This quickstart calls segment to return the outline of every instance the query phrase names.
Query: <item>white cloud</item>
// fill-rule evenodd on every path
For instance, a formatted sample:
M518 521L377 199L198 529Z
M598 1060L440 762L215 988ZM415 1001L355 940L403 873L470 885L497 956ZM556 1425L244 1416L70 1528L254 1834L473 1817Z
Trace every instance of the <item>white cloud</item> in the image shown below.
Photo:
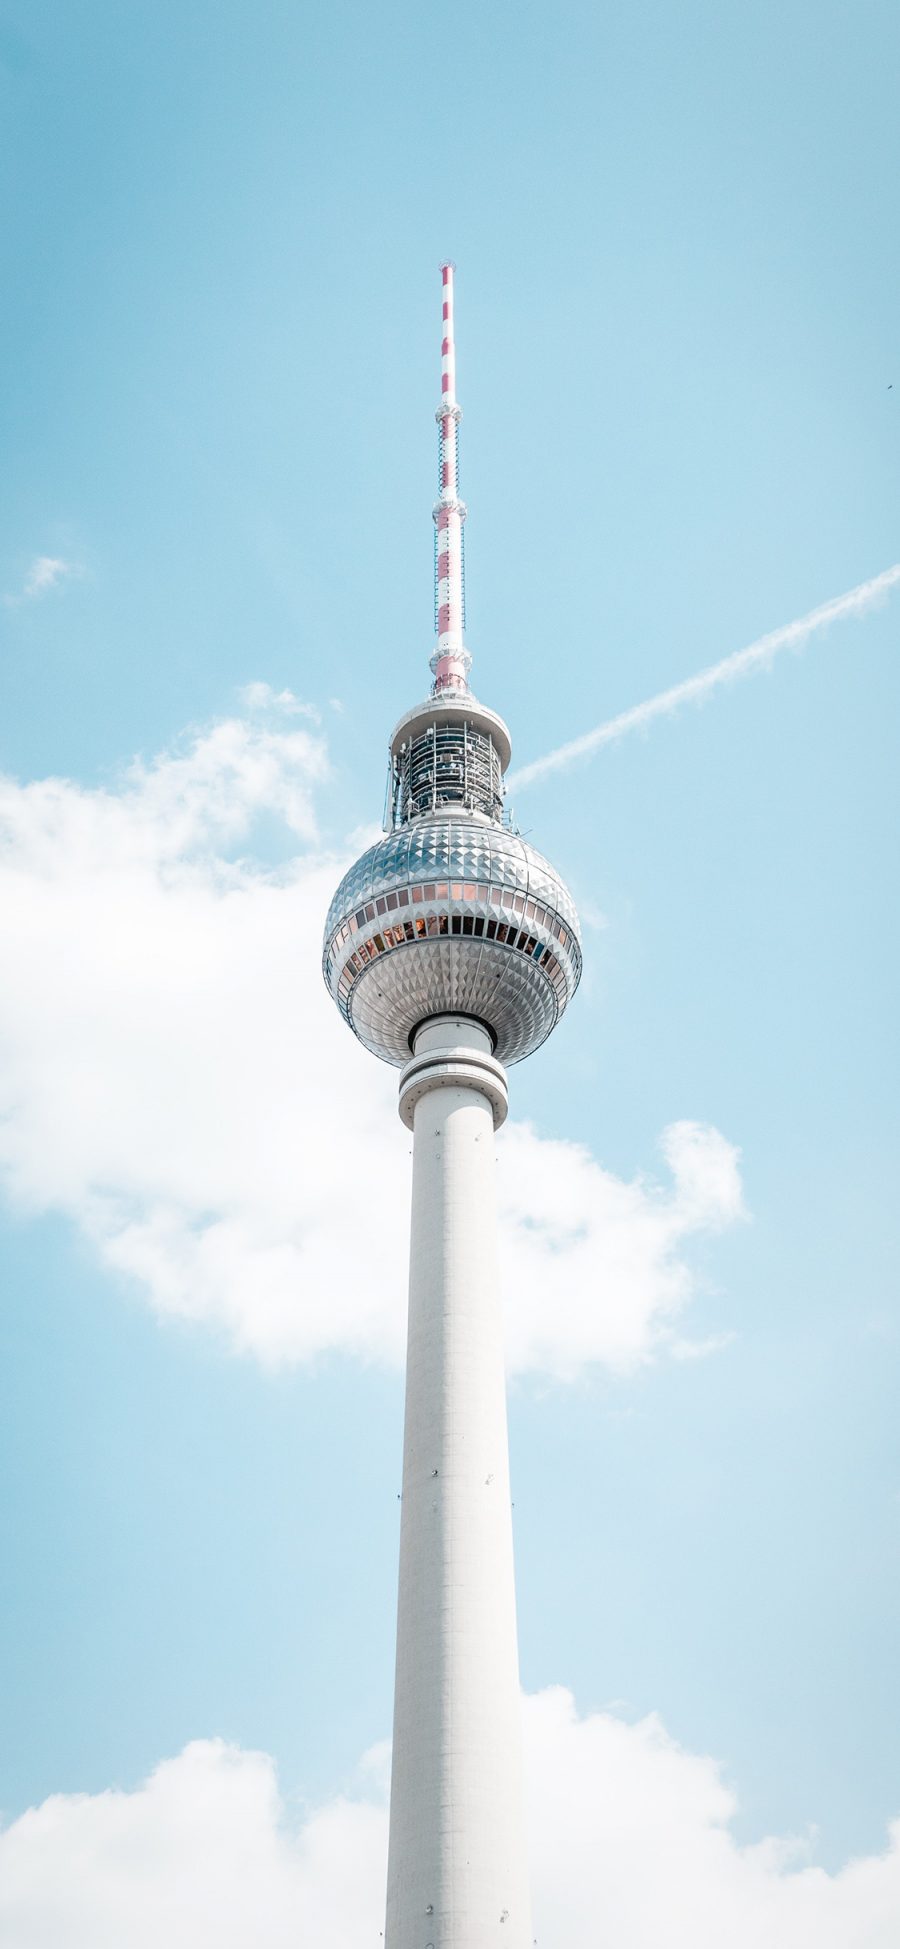
M387 1819L381 1748L362 1769L358 1789L299 1817L285 1807L269 1757L205 1740L160 1766L136 1791L51 1797L0 1834L0 1940L16 1949L163 1949L244 1949L249 1941L274 1949L370 1949L382 1930ZM742 1847L731 1830L737 1803L714 1761L679 1748L654 1715L632 1726L608 1712L579 1719L569 1693L554 1688L526 1702L526 1736L531 1784L532 1872L537 1942L575 1949L760 1949L895 1949L900 1935L900 1821L893 1826L886 1852L853 1860L834 1875L813 1864L809 1842L780 1836Z
M14 1949L162 1949L245 1949L250 1943L276 1949L377 1943L385 1817L378 1803L336 1800L298 1825L290 1823L279 1797L274 1765L265 1754L241 1751L216 1740L191 1743L178 1758L163 1763L137 1791L52 1797L14 1823L0 1839L0 1940Z
M829 1875L811 1861L809 1842L789 1835L741 1847L730 1829L738 1804L715 1761L678 1747L655 1714L632 1726L606 1712L579 1720L569 1693L557 1688L530 1700L527 1713L533 1805L533 1850L537 1941L565 1943L568 1949L594 1949L607 1942L621 1949L753 1949L766 1942L776 1949L892 1949L900 1937L900 1822L893 1824L886 1853L849 1862L838 1874Z
M315 792L328 767L322 738L308 725L276 728L233 718L148 764L136 762L113 790L86 789L66 780L0 781L0 897L14 953L0 963L0 1180L20 1208L64 1212L90 1237L104 1263L135 1282L161 1313L206 1324L266 1363L306 1359L330 1348L395 1361L403 1351L410 1142L396 1115L396 1075L361 1052L338 1018L320 978L324 910L346 860L329 856L315 830ZM624 1371L666 1343L679 1352L675 1324L697 1287L687 1254L693 1237L731 1223L741 1212L737 1153L716 1131L682 1122L664 1134L669 1185L616 1179L585 1150L513 1124L502 1135L500 1175L512 1366L570 1376L594 1360ZM298 842L296 858L275 872L249 857L255 817L276 814Z
M26 573L21 592L17 595L7 595L4 599L8 606L14 606L41 597L65 581L82 573L79 565L64 559L41 555L33 559Z
M568 1380L593 1361L626 1372L667 1339L680 1354L685 1349L672 1330L697 1285L681 1249L691 1233L717 1232L743 1215L737 1150L713 1128L684 1121L667 1128L661 1146L672 1177L669 1189L640 1178L626 1182L604 1169L583 1146L540 1138L527 1124L508 1128L501 1148L501 1208L508 1229L505 1256L511 1292L517 1295L508 1322L509 1359L514 1370L538 1369Z

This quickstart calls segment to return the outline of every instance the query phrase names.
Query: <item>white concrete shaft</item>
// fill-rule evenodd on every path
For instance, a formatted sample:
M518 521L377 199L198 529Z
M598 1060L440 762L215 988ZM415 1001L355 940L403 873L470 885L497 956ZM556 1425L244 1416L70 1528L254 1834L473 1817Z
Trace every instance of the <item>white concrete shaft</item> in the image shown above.
M532 1949L527 1871L506 1407L497 1246L494 1128L491 1104L461 1069L465 1082L438 1080L415 1104L408 1352L389 1862L385 1949ZM416 1038L416 1055L443 1048L490 1054L490 1037L478 1024L456 1017L428 1024Z

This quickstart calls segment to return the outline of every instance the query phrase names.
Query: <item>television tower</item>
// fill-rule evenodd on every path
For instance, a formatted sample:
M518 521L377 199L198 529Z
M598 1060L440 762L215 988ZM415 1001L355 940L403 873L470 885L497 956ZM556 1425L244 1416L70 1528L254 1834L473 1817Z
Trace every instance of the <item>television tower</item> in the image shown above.
M411 1252L396 1671L385 1949L532 1949L523 1796L520 1712L493 1134L508 1114L506 1065L525 1058L550 1035L577 986L581 969L580 929L571 897L556 871L504 818L504 777L512 753L508 728L469 689L464 606L463 538L466 509L459 496L453 264L443 264L442 398L439 408L439 495L435 507L435 643L432 694L402 717L390 739L387 834L355 863L339 885L327 917L323 956L325 982L349 1026L372 1053L400 1068L399 1114L413 1134Z

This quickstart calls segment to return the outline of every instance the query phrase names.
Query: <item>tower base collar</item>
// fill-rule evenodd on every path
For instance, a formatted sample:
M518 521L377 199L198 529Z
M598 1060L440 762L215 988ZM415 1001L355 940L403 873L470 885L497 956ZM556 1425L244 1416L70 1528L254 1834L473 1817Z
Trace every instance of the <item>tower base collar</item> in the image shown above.
M398 1109L402 1122L412 1131L416 1104L430 1091L442 1087L460 1087L478 1090L491 1105L495 1130L503 1124L508 1114L508 1089L505 1068L490 1052L489 1032L483 1024L466 1016L448 1016L431 1018L416 1035L416 1051L400 1076Z

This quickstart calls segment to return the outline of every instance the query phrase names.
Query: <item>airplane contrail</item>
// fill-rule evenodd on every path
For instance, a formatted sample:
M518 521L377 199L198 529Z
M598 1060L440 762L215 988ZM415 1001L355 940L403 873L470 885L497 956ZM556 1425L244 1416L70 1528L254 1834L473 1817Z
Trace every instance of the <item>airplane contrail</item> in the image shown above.
M732 682L755 669L768 665L780 650L801 646L808 638L830 624L867 611L900 582L900 562L841 595L831 599L795 621L771 631L748 646L616 716L515 771L507 782L514 791L567 767L658 717L672 714L682 703L700 700L715 688Z

